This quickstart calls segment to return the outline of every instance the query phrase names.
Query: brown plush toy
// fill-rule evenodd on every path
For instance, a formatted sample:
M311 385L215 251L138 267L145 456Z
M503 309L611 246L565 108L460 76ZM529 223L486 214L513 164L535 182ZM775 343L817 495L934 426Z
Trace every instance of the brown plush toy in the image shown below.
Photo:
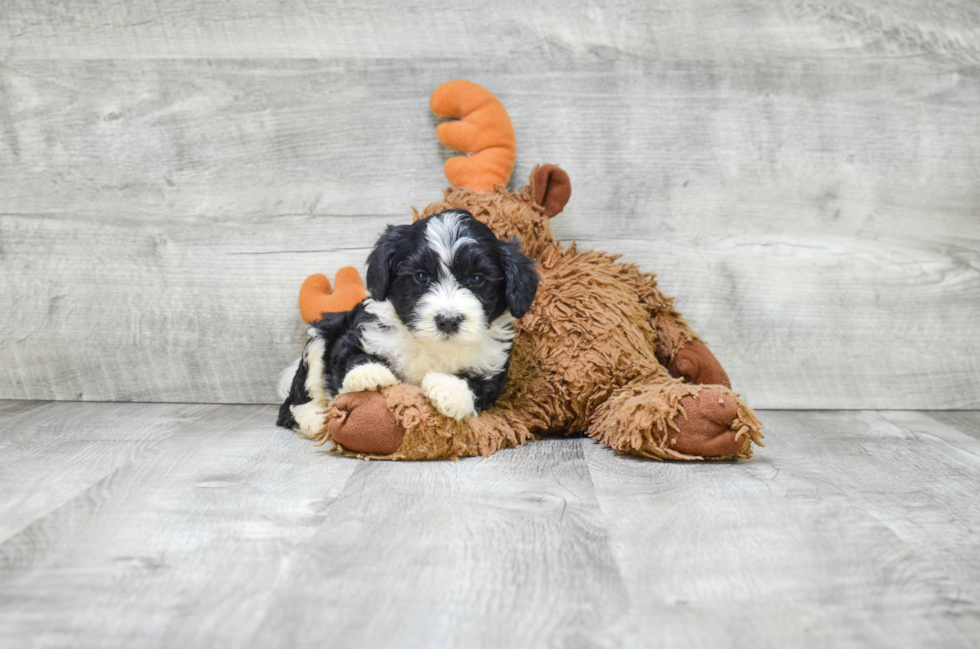
M321 442L332 441L338 452L376 459L413 460L488 455L500 449L520 445L544 435L580 431L621 452L653 458L683 460L751 457L753 443L761 445L760 421L731 388L723 367L673 307L673 300L659 292L654 276L603 252L578 252L574 243L567 248L553 239L549 221L563 209L572 191L567 173L552 164L534 167L528 185L514 193L506 188L516 152L512 124L500 101L486 89L467 81L452 81L435 90L430 106L439 116L460 118L440 125L437 132L441 142L470 156L448 160L445 171L455 187L444 191L444 199L415 214L415 220L454 207L464 207L502 239L518 236L524 253L536 260L541 282L531 310L517 322L507 389L495 406L477 416L457 421L437 413L417 387L401 384L376 392L344 393L328 405ZM326 279L308 279L300 296L302 315L309 321L325 311L349 310L353 298L365 295L359 276L339 273L333 294Z

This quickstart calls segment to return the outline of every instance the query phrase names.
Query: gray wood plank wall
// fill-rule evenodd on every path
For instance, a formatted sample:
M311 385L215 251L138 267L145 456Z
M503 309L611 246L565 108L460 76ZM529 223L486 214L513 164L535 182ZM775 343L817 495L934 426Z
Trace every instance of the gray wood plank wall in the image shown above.
M383 224L408 220L410 205L422 206L441 195L443 151L435 138L427 96L442 81L463 76L497 91L512 114L520 143L515 185L540 161L560 163L573 177L574 199L554 226L561 239L619 252L654 272L716 352L752 405L771 408L980 408L980 6L971 0L833 3L691 0L648 3L486 2L344 3L246 0L237 3L7 0L0 19L0 398L272 403L277 372L298 353L304 334L294 305L299 283L308 274L361 263Z

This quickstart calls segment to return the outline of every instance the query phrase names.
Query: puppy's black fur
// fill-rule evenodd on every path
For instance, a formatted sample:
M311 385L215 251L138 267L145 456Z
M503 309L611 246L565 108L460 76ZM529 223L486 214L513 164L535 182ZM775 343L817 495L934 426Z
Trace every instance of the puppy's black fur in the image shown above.
M532 260L520 252L520 245L516 237L507 242L500 241L488 227L463 210L451 210L461 215L461 234L476 241L476 245L463 246L453 259L452 272L459 284L466 287L483 303L488 322L492 322L508 309L516 319L522 317L530 307L537 289L539 279ZM438 213L409 225L388 226L368 258L367 287L374 301L390 300L403 323L410 327L413 319L412 309L429 288L429 282L418 280L421 272L431 279L438 277L440 262L438 254L426 243L426 225L429 220L446 214ZM478 275L485 280L476 286L468 280Z
M364 302L360 302L350 312L324 313L321 319L310 324L315 331L315 336L324 339L323 362L324 372L323 377L325 393L336 395L341 388L344 378L349 371L358 365L369 362L385 362L380 358L369 354L364 351L358 332L360 326L367 322L376 320L375 316L364 312ZM305 348L286 399L280 407L277 425L292 429L296 424L289 406L304 404L312 400L305 387L309 370Z
M473 240L454 252L449 269L457 286L467 289L480 303L487 323L491 323L508 311L516 318L522 317L532 305L539 279L533 261L523 254L516 238L508 242L500 241L488 227L463 210L451 210L418 221L410 225L389 226L379 239L368 259L367 287L373 301L390 303L402 324L414 333L421 325L418 304L434 287L434 282L445 281L444 256L425 235L431 220L453 213L458 225L458 236ZM360 332L366 324L378 324L378 318L365 310L364 301L350 312L327 314L313 324L316 336L324 340L324 391L331 396L338 393L348 372L359 365L370 362L381 363L393 371L396 363L365 351ZM493 406L504 390L509 362L509 351L502 371L489 374L463 369L455 374L467 382L473 397L475 409L479 412ZM289 407L311 401L305 386L309 370L305 350L288 395L279 412L278 425L290 428L297 426ZM509 344L509 340L499 340L499 344Z

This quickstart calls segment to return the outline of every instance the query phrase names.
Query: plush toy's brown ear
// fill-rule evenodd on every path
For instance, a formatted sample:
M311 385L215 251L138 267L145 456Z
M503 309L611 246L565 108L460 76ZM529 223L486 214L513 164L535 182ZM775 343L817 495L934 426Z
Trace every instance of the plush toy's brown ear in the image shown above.
M553 164L543 164L535 167L531 175L531 181L532 195L535 202L544 208L543 212L547 217L552 217L560 213L570 198L571 192L571 186L569 176L565 171Z

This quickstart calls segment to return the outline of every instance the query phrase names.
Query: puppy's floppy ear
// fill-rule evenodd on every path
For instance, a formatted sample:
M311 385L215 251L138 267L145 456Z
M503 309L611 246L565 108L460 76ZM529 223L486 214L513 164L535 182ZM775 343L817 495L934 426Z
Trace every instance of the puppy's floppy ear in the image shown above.
M389 225L378 240L368 258L368 265L366 286L372 298L378 301L383 301L386 297L393 274L395 257L404 233L410 226L406 225L394 226Z
M539 276L534 266L534 262L520 251L520 242L515 236L508 242L500 242L501 263L505 281L505 295L508 308L512 315L517 318L522 317L529 309L535 296L539 281Z

